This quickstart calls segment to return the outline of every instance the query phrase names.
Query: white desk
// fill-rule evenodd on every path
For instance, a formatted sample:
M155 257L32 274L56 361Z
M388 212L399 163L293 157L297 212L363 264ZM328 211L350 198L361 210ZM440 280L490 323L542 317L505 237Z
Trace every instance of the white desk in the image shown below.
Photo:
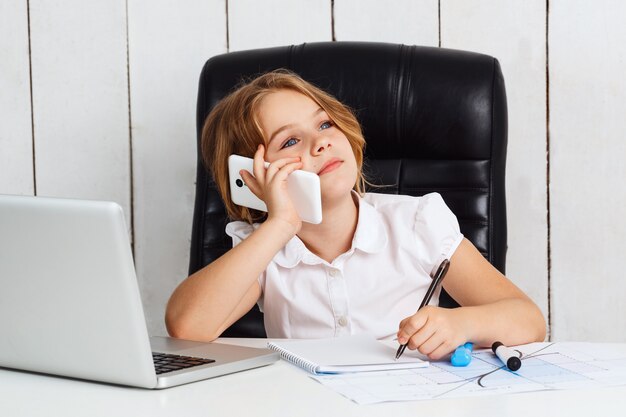
M273 416L303 417L310 416L382 416L389 417L412 416L552 416L583 417L614 415L624 415L626 411L626 386L617 388L586 390L555 391L480 397L380 404L360 406L309 378L305 372L283 361L269 366L160 391L121 387L0 369L0 417L37 416L89 417L104 416L236 416L251 415L256 417ZM222 342L259 347L265 346L265 339L221 339ZM626 353L626 343L620 345Z

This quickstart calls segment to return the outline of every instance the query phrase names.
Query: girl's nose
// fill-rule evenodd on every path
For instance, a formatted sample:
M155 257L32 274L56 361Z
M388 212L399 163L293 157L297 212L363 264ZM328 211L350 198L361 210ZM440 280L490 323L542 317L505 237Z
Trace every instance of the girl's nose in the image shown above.
M321 154L332 146L328 138L322 137L324 136L319 136L314 142L312 146L312 154L315 155Z

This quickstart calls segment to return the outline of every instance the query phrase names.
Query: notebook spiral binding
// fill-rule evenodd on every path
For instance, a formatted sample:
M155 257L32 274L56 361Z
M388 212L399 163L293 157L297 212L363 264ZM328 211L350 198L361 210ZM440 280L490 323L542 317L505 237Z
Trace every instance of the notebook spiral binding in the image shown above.
M316 370L318 365L294 354L272 343L268 343L268 347L273 350L277 351L283 359L313 374L317 374Z

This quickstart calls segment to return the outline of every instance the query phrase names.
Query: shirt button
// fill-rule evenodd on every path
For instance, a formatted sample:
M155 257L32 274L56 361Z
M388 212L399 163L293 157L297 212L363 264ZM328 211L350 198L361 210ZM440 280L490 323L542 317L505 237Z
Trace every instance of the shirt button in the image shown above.
M335 277L337 275L337 271L333 269L329 271L329 275L332 277Z
M347 326L348 322L348 320L345 316L341 316L338 321L339 325L343 327Z

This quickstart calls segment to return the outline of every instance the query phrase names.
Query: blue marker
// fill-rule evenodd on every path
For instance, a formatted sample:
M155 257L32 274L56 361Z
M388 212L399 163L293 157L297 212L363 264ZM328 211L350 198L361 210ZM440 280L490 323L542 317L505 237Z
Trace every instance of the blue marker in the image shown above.
M472 355L473 343L469 342L463 345L459 346L455 351L451 357L451 365L458 367L463 367L469 365L472 359Z

